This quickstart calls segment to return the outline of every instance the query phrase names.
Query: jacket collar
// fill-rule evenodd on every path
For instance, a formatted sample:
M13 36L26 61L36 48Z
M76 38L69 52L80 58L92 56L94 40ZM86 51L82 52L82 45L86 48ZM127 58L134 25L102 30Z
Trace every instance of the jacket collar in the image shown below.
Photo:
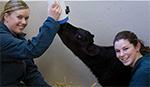
M146 54L146 55L138 59L136 63L135 64L135 65L132 70L132 76L134 74L142 62L147 59L150 58L150 54ZM148 59L148 61L149 61L149 60Z

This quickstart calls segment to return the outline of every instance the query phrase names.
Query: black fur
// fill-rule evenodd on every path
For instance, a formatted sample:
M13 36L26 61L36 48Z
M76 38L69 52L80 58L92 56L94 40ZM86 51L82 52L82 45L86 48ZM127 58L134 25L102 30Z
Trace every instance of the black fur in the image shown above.
M78 28L68 23L64 23L66 24L61 25L61 28L59 32L58 33L61 39L66 46L80 59L89 67L92 72L96 77L101 85L104 86L128 86L131 78L131 68L129 67L124 66L116 57L114 48L112 47L114 46L98 46L94 44L94 39L93 41L94 36L90 32L80 28Z

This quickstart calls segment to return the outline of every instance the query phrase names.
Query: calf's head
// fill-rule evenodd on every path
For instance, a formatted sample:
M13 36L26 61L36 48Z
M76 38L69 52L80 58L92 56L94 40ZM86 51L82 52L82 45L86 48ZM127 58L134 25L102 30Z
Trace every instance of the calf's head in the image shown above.
M73 52L74 52L74 54L78 56L77 52L80 48L80 53L82 53L82 52L87 55L93 56L98 54L99 52L99 48L93 44L94 42L93 37L94 39L94 34L93 36L90 32L80 28L75 27L68 23L66 23L62 25L61 24L61 28L58 33L61 39L66 46Z

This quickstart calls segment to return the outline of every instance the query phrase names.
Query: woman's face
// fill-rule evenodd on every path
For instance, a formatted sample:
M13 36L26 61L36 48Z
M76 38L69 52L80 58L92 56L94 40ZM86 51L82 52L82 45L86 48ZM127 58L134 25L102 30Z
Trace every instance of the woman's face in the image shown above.
M22 33L24 29L27 25L28 23L29 13L29 9L23 9L14 11L9 15L6 13L4 14L5 22L4 23L13 34L18 34Z
M139 47L141 47L137 45L136 47L127 40L123 39L120 40L115 42L114 46L115 48L117 58L126 66L127 66L131 65L129 66L133 67L135 63L138 59L139 57L138 52L139 54L138 50L139 52Z

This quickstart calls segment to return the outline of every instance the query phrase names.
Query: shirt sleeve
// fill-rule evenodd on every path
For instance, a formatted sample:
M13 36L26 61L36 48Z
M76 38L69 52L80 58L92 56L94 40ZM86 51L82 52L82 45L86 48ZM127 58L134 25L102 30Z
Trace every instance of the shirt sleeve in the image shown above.
M6 58L12 57L10 58L20 59L24 59L29 58L29 59L38 57L42 55L48 48L51 44L56 34L59 29L60 26L59 25L55 20L50 17L47 18L47 19L40 28L39 30L39 34L31 39L32 40L22 40L15 37L11 34L7 32L1 32L0 37L0 43L1 57L3 58L7 57Z
M150 69L148 68L144 68L146 69L141 69L139 70L134 74L130 83L130 87L136 87L139 86L137 87L142 86L146 86L146 87L150 86Z

